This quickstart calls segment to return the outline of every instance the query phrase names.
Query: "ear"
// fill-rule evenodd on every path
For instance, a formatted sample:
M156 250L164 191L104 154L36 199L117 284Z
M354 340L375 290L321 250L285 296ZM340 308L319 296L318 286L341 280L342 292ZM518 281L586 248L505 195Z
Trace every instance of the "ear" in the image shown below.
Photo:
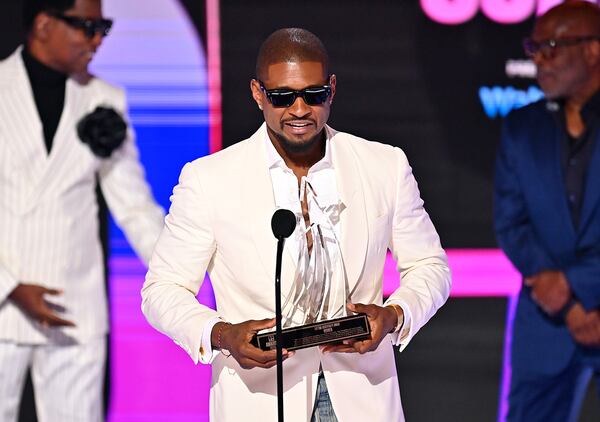
M262 92L260 86L259 82L255 79L252 79L250 83L250 87L252 95L253 98L257 105L260 110L263 110L263 105L264 97Z
M600 41L596 40L584 43L582 46L583 48L583 58L588 65L592 67L596 67L600 66Z
M39 13L35 18L32 27L31 32L31 36L41 41L44 41L48 39L50 35L50 31L53 24L51 17L45 13Z
M336 92L336 85L337 79L335 74L331 74L329 82L331 87L331 94L329 100L329 104L331 105Z

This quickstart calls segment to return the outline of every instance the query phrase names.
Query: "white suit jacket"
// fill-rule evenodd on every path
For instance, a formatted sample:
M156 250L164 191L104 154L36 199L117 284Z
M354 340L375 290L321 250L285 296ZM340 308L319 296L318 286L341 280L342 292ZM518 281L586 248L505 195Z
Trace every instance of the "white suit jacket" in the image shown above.
M274 317L274 281L276 242L271 231L270 222L275 206L264 141L266 130L264 125L252 137L211 156L199 159L185 166L173 194L171 209L151 260L143 291L143 311L151 324L174 339L197 363L203 325L216 315L231 323ZM362 139L327 128L338 189L343 208L340 214L342 257L349 281L352 302L382 304L382 276L387 248L392 249L402 275L402 283L387 302L400 304L410 315L411 324L403 335L402 348L448 298L451 281L447 261L436 232L425 210L408 162L400 149ZM340 421L386 422L403 420L398 383L392 345L398 338L397 334L383 341L377 350L363 355L335 353L323 355L317 347L301 350L284 362L285 421L308 421L313 408L319 364L323 368L333 406ZM219 353L212 362L211 415L214 421L273 421L277 420L276 368L243 370L233 358ZM210 274L216 300L217 311L200 305L195 298L206 271ZM282 293L289 292L295 269L291 254L283 253Z
M64 108L50 155L45 149L42 126L19 49L0 64L0 339L33 344L45 343L49 341L83 341L106 333L108 329L102 256L99 235L95 186L97 175L104 195L115 218L140 256L148 260L163 224L163 211L155 204L145 178L131 133L123 146L108 159L99 159L77 136L75 127L80 118L101 104L125 113L125 97L122 91L96 78L82 86L72 79L67 79ZM20 281L64 290L63 296L47 298L52 302L65 307L64 317L76 323L76 328L45 329L29 318L6 297Z

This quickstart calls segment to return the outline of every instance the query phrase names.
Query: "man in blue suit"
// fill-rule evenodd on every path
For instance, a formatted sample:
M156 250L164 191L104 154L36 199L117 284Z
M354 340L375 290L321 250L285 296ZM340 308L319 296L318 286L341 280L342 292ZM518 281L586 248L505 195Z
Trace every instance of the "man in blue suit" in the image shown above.
M499 244L524 278L515 320L512 347L512 376L509 400L508 421L562 421L576 420L587 383L593 373L600 388L600 7L586 1L569 1L553 8L537 20L531 38L524 41L525 50L537 66L537 79L547 98L512 113L506 119L497 161L495 185L495 227Z

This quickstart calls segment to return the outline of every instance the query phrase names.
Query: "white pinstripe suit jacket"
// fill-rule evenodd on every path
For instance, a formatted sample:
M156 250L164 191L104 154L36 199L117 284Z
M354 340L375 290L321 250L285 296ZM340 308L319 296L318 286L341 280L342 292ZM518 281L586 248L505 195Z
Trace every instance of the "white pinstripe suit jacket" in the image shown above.
M131 133L123 146L108 159L99 159L77 136L75 127L81 117L102 104L125 113L125 97L122 91L94 77L83 86L72 79L67 80L64 108L50 155L46 152L41 124L19 49L0 64L0 339L35 344L66 340L83 341L106 333L108 329L102 258L98 234L97 203L95 195L96 174L113 216L125 232L137 253L147 262L162 226L163 211L154 201L138 158L138 152ZM63 295L50 300L65 307L64 317L75 322L76 328L43 329L5 298L20 281L63 290Z

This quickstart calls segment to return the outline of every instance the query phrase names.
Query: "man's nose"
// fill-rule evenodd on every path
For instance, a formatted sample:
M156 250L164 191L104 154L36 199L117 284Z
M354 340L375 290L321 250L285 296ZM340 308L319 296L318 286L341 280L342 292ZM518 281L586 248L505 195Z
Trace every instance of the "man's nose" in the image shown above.
M544 51L544 50L539 49L541 50L537 51L531 55L530 56L531 59L538 69L539 67L542 63L547 61L550 59L549 54L549 53Z
M309 105L307 105L303 98L299 95L295 100L293 104L287 109L289 113L296 117L305 117L311 113L311 109Z
M97 48L102 44L103 40L104 37L102 33L98 31L97 30L94 34L94 35L90 40L91 45L95 48Z

